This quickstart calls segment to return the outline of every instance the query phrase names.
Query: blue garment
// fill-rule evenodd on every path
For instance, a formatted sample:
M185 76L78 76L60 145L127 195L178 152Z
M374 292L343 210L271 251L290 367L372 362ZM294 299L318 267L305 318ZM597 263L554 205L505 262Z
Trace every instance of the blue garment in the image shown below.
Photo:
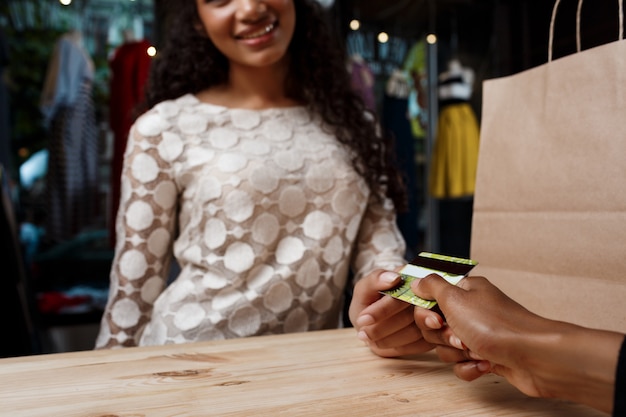
M47 126L54 117L60 107L74 105L80 94L83 84L87 81L92 81L94 77L94 70L93 65L87 53L81 45L79 39L80 35L74 32L70 32L60 37L56 44L47 72L40 103L40 108L44 116L44 120Z

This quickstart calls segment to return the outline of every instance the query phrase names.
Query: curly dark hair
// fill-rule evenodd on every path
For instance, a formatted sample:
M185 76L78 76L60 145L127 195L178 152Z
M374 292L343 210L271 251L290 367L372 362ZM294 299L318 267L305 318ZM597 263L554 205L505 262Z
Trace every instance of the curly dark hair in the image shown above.
M327 13L315 0L294 0L296 23L293 38L289 47L290 69L286 84L288 97L304 104L315 114L319 115L339 141L351 151L353 167L366 181L371 190L379 196L387 196L393 201L398 212L406 210L406 197L404 184L395 164L395 152L391 137L381 133L378 121L367 109L361 97L351 88L350 77L346 67L347 53L329 22ZM145 107L149 108L162 101L176 98L189 93L193 94L227 82L229 61L198 28L201 24L194 0L177 0L170 3L175 7L170 14L172 20L166 24L168 28L166 43L153 62L145 90L146 98Z

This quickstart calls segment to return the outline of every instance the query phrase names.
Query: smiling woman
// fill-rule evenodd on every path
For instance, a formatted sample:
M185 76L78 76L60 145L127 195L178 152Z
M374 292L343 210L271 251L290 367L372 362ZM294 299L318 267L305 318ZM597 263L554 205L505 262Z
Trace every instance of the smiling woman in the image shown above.
M377 134L377 121L351 87L344 50L336 41L322 6L314 0L178 0L166 44L152 65L147 88L147 109L132 128L126 152L119 214L117 220L117 249L111 273L110 294L96 346L101 347L166 344L338 327L344 291L354 284L348 280L350 269L356 280L376 281L381 272L404 264L405 244L396 225L395 209L404 205L404 189L390 157L393 147L388 138ZM394 310L395 346L390 346L385 355L417 353L429 348L421 339L410 310L403 305ZM355 298L356 312L382 297L373 286ZM168 287L166 283L172 254L182 270ZM394 283L381 281L388 288Z
M286 52L292 39L295 25L295 9L292 0L272 0L262 1L250 0L228 1L213 1L207 2L198 0L198 14L204 30L211 41L224 55L230 63L230 78L240 76L249 77L245 74L239 75L238 71L246 71L253 70L257 75L259 70L284 72L288 64Z

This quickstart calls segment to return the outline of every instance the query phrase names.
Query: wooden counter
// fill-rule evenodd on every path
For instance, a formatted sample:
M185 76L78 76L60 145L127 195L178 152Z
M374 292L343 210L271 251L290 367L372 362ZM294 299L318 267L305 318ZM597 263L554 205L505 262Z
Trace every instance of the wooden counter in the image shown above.
M441 364L432 352L412 359L386 359L375 356L356 337L354 328L326 331L157 347L77 352L4 359L0 360L0 415L9 417L29 416L61 417L222 416L450 416L600 416L605 415L589 408L555 400L531 399L520 393L503 379L491 375L470 383L457 380L449 365Z

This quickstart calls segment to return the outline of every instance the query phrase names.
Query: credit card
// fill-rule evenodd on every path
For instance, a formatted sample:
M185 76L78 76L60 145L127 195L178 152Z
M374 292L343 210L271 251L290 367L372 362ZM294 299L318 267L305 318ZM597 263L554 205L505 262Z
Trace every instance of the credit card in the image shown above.
M421 252L417 257L399 271L402 281L396 288L389 290L381 291L381 293L417 306L430 309L436 305L436 301L423 299L414 294L411 289L411 283L417 279L423 278L433 273L440 275L451 284L455 285L473 269L478 264L474 260L443 255L426 252Z

